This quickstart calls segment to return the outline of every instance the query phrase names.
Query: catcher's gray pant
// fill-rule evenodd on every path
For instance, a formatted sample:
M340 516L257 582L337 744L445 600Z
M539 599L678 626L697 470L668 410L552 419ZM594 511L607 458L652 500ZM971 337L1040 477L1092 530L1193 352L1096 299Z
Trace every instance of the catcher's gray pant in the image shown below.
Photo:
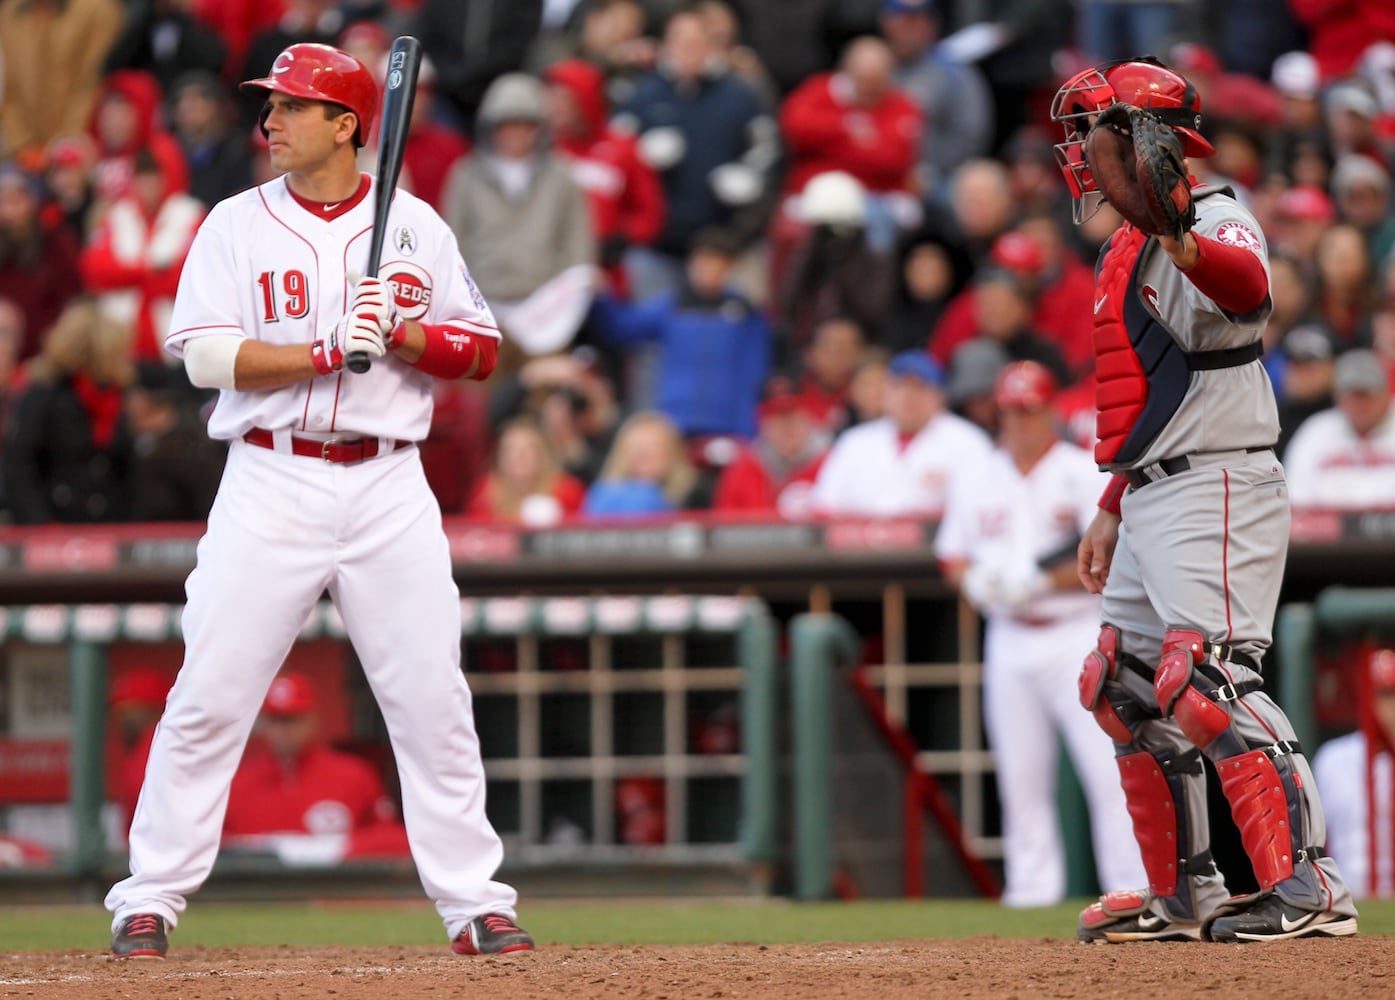
M1275 892L1296 907L1356 914L1349 892L1332 859L1316 857L1327 835L1314 780L1285 714L1260 688L1261 676L1242 662L1246 656L1257 665L1269 646L1288 542L1290 518L1285 473L1271 451L1261 451L1209 466L1203 458L1185 471L1128 491L1121 502L1123 523L1104 592L1102 619L1118 629L1119 661L1103 693L1133 737L1125 743L1116 738L1116 752L1151 882L1157 866L1176 864L1176 892L1154 901L1155 912L1179 920L1204 920L1229 893L1210 859L1204 771L1195 746L1175 716L1163 719L1153 679L1166 641L1180 630L1195 630L1210 644L1225 644L1241 655L1226 662L1213 656L1194 673L1199 689L1190 696L1224 726L1202 748L1225 778L1234 767L1249 770L1256 779L1275 773L1285 793L1274 814L1289 817L1298 836L1290 873L1288 847L1284 845ZM1228 781L1224 786L1260 879L1277 867L1256 856L1254 830L1246 831L1246 818L1259 812L1238 802L1246 792ZM1176 847L1157 842L1155 819L1176 815ZM1206 675L1231 684L1219 697ZM1129 770L1143 764L1153 777L1141 780ZM1264 780L1266 795L1276 783Z

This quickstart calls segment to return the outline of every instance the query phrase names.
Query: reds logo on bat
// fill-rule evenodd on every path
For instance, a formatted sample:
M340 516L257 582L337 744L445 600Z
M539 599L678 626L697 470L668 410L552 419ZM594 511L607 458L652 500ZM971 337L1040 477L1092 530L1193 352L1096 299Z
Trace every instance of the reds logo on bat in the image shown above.
M431 303L432 285L430 274L419 266L407 261L396 261L384 266L384 279L392 289L399 313L404 319L421 320L426 314Z

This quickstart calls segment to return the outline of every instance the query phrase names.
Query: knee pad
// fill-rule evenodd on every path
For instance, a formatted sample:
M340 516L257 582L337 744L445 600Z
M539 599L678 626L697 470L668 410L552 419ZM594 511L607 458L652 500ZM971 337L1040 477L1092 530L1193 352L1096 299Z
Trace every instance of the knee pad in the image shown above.
M1165 634L1160 661L1154 680L1154 686L1159 708L1164 718L1175 717L1185 736L1197 747L1205 749L1231 725L1231 716L1226 708L1198 687L1196 670L1208 657L1206 638L1200 631L1188 629L1170 629Z
M1078 681L1079 696L1082 706L1093 714L1098 724L1115 742L1129 743L1133 735L1104 693L1106 683L1114 677L1117 669L1118 643L1118 629L1106 623L1101 628L1096 647L1086 656Z

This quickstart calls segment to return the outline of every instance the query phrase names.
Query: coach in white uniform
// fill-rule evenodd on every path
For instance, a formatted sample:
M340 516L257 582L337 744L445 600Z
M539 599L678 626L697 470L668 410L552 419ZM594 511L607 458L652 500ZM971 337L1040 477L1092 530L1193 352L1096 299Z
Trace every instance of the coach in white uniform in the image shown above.
M992 392L1000 414L999 448L952 483L945 514L936 537L936 551L945 575L987 619L984 659L984 714L990 746L994 754L1002 814L1006 877L1002 903L1016 907L1045 906L1062 901L1066 888L1065 853L1057 810L1057 741L1062 737L1088 799L1098 877L1106 892L1126 889L1145 877L1107 735L1080 713L1074 685L1080 648L1088 648L1098 630L1100 598L1085 591L1074 570L1075 546L1094 515L1098 496L1107 479L1085 451L1060 439L1050 403L1056 389L1050 372L1033 361L1020 361L1002 369Z
M1326 849L1343 870L1355 897L1395 897L1395 648L1375 649L1366 664L1358 699L1359 730L1323 743L1314 756L1312 770L1321 788L1328 824Z
M358 60L326 45L296 44L281 52L267 77L242 86L267 98L262 118L272 166L285 175L214 207L195 239L177 293L166 349L183 360L194 384L221 390L209 434L231 443L227 467L186 587L185 660L155 735L129 839L131 876L112 887L105 904L114 913L112 952L117 958L164 957L169 931L213 866L233 775L262 700L301 627L326 589L335 603L387 724L400 776L405 824L423 887L435 901L457 954L532 950L533 940L514 923L516 892L493 877L504 852L485 814L485 780L467 684L460 668L459 604L438 505L426 483L416 446L430 426L432 378L485 378L494 367L499 339L490 311L472 282L448 228L429 206L401 190L394 196L379 279L353 279L366 264L372 229L372 179L357 170L354 155L371 126L378 95L373 78ZM343 364L352 351L371 356L371 370L354 375Z

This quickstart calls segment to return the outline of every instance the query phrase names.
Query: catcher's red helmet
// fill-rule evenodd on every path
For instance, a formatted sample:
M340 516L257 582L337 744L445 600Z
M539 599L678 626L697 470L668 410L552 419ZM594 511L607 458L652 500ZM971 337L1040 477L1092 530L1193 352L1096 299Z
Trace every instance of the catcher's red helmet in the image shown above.
M331 46L314 43L297 43L286 48L277 57L268 76L243 82L239 87L244 93L265 95L272 92L343 105L359 118L354 140L360 146L365 143L372 125L378 99L377 85L370 71L355 57Z
M1082 71L1063 84L1053 99L1050 117L1063 126L1066 140L1053 148L1075 202L1075 219L1078 224L1093 215L1101 200L1083 154L1084 139L1098 112L1114 103L1125 103L1147 109L1181 136L1186 156L1208 157L1215 154L1215 148L1200 134L1201 102L1195 87L1182 76L1151 57L1141 57L1128 61L1105 64Z
M1050 371L1038 362L1025 360L1008 364L999 373L995 381L993 397L997 406L1024 409L1038 409L1050 403L1054 396L1057 388L1055 380Z

